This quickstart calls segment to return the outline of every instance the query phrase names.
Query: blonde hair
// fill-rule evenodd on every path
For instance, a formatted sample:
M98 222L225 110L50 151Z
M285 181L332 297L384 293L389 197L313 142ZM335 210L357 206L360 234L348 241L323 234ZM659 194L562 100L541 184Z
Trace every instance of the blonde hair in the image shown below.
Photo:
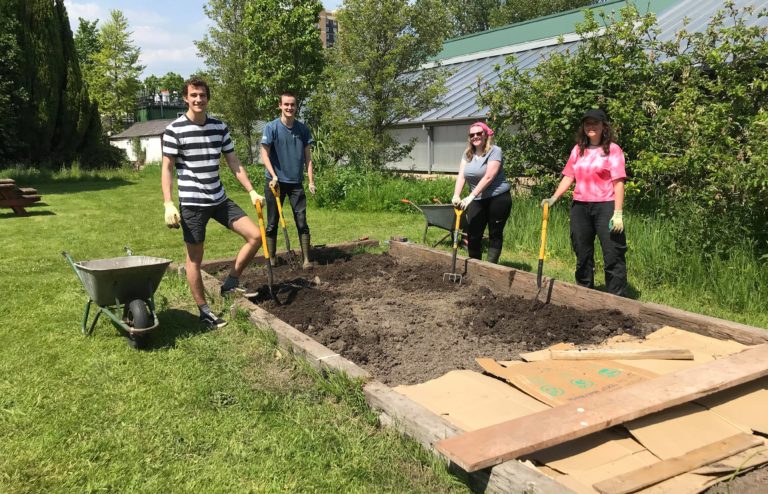
M472 160L474 153L474 147L471 142L471 140L468 136L468 146L465 150L463 156L466 160L468 162ZM486 139L485 146L481 155L479 156L485 156L490 150L494 144L492 135L488 137L484 130L484 133L486 135Z

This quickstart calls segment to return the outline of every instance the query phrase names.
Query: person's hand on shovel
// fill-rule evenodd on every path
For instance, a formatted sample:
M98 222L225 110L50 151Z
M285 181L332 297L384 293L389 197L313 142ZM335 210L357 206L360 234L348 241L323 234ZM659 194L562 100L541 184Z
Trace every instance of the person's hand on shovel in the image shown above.
M451 203L454 207L459 208L461 203L461 198L458 194L454 194L452 198Z
M542 206L543 208L546 203L550 209L558 199L555 195L551 196L551 197L543 199L540 204L541 208Z
M475 200L476 196L473 194L469 194L468 196L461 200L461 201L458 207L462 210L466 210L469 205Z
M263 206L265 201L265 198L257 192L256 191L255 189L251 189L249 192L250 199L253 205L256 206L257 202L261 205Z
M168 228L179 228L180 224L180 217L179 212L175 205L172 201L168 201L164 203L165 210L164 215L165 223Z
M277 176L275 176L270 180L269 185L270 189L274 189L273 190L278 186L278 180Z

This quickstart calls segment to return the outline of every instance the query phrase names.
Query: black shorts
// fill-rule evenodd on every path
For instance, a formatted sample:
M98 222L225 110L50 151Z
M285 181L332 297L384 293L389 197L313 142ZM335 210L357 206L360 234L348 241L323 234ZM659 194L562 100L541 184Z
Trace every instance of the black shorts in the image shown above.
M220 204L213 206L192 206L180 205L181 224L184 241L191 244L199 244L204 243L207 223L212 218L227 228L231 228L231 224L235 221L247 215L235 202L228 198Z

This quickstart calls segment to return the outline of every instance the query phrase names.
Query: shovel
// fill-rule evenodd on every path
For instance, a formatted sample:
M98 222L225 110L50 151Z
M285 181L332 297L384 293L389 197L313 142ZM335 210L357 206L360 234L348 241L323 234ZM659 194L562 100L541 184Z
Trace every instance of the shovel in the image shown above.
M463 210L458 208L453 208L456 216L455 225L453 231L453 243L452 262L451 273L443 273L443 280L448 280L448 281L461 284L462 280L462 275L456 273L456 265L458 246L460 220Z
M537 280L537 287L538 289L536 295L533 300L534 305L535 304L542 289L543 268L545 253L548 220L549 214L549 204L545 202L543 205L543 217L542 224L541 241L538 261Z
M259 227L262 239L262 245L264 249L264 256L267 269L268 290L272 299L277 303L279 303L275 293L273 291L273 275L272 266L270 260L270 254L266 242L266 232L261 203L258 200L255 205L258 216Z
M283 232L286 244L286 249L288 252L291 260L291 264L297 265L302 263L301 262L296 252L291 249L289 237L281 203L280 196L279 184L273 187L270 184L270 189L275 198L279 215L279 222ZM271 254L276 255L276 252Z

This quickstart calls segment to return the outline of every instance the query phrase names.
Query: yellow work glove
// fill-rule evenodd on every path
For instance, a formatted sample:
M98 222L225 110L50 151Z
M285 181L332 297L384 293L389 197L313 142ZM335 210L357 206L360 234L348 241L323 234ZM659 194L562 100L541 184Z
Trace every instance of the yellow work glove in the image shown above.
M255 207L258 202L259 204L263 206L265 201L264 197L254 190L256 189L251 189L249 192L250 199L252 203Z
M312 195L315 195L316 193L316 187L314 183L310 183L309 186L309 190Z
M624 227L623 222L623 214L622 210L615 210L608 226L610 231L615 233L619 233L623 232Z
M175 205L172 201L168 201L164 203L164 208L165 210L164 215L165 223L168 228L179 228L180 224L180 217L179 212Z

